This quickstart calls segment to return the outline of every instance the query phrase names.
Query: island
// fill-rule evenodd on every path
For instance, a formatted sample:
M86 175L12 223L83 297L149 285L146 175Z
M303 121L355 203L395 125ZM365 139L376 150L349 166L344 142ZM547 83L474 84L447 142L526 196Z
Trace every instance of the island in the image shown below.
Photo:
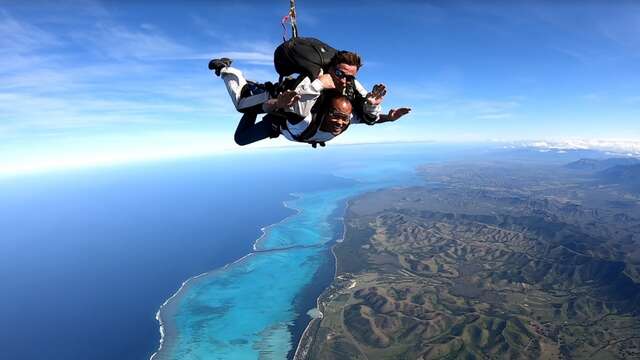
M516 161L425 165L419 169L426 181L424 186L386 189L366 194L351 200L346 211L344 240L335 245L336 275L334 282L318 299L318 313L307 327L294 359L564 359L577 358L600 359L640 359L640 192L635 180L620 175L638 170L635 161L589 160L568 164L524 164Z

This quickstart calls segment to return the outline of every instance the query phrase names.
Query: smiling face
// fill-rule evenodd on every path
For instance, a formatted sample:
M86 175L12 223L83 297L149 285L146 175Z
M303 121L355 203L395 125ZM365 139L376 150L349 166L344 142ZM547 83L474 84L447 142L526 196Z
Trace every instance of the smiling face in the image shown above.
M352 110L352 106L349 100L346 97L340 96L339 97L333 98L330 104L330 108L320 128L320 130L330 133L335 136L339 135L346 129L350 122Z
M340 63L333 67L329 72L333 80L337 90L342 93L345 88L350 83L354 80L358 70L358 67L354 65L349 65L344 63Z

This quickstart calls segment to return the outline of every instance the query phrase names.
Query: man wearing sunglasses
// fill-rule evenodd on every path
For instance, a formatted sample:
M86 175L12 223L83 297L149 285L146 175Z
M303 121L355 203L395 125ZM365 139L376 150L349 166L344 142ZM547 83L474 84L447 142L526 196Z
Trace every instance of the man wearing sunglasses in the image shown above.
M321 72L314 81L307 77L293 81L293 87L288 87L300 95L300 106L295 108L301 115L306 116L321 92L327 89L334 89L346 95L354 105L355 113L359 114L365 122L372 124L377 120L381 110L379 105L385 93L384 85L379 84L374 87L375 92L369 93L356 79L356 75L362 64L359 55L346 51L339 51L331 59L326 73ZM271 112L275 103L275 86L270 83L261 84L245 80L242 72L238 69L231 67L232 60L226 58L210 60L209 68L222 78L236 108L240 112L254 111L261 112Z
M331 140L345 131L350 124L365 122L353 113L353 106L349 98L335 90L327 90L320 97L307 117L302 117L294 113L279 111L265 115L262 120L256 123L258 112L245 112L237 128L234 139L238 145L246 145L267 138L274 138L282 135L290 141L310 143L314 148L318 145L325 146L325 142ZM280 95L277 100L277 107L285 109L297 101L299 96L293 91L289 91ZM402 108L397 110L391 110L390 115L380 115L378 122L392 121L409 112L411 109Z
M362 64L359 56L353 52L339 51L332 59L325 74L321 72L315 80L305 77L291 90L283 92L276 98L272 98L274 94L270 91L269 86L257 86L245 80L241 71L231 67L231 59L213 59L208 67L223 79L234 104L239 111L245 113L236 129L235 140L239 145L246 145L267 138L273 138L282 134L290 140L324 146L324 142L329 141L344 131L350 123L365 123L371 125L378 123L396 120L410 111L407 107L392 111L385 115L381 115L381 103L386 92L384 85L380 84L374 86L374 90L370 93L354 78ZM256 124L257 113L270 113L260 121ZM341 97L343 106L332 103L333 99ZM247 91L248 86L258 91Z

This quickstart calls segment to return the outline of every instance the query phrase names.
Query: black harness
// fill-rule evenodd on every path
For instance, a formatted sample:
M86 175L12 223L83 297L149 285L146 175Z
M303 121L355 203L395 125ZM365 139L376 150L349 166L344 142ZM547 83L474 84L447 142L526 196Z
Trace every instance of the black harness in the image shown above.
M332 97L322 93L311 110L312 120L302 133L298 135L293 134L288 127L288 123L293 124L297 124L303 121L304 117L294 113L279 111L278 112L265 115L265 119L269 119L271 121L274 134L279 134L286 131L296 142L302 142L311 144L315 148L319 145L322 147L326 146L325 141L319 141L311 140L318 132L327 116Z

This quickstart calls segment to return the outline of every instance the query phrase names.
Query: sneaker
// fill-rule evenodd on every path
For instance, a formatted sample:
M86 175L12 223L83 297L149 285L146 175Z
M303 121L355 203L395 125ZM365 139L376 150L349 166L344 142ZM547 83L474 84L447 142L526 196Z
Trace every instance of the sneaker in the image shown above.
M213 59L209 62L208 67L210 70L214 70L216 76L220 76L220 71L224 68L230 66L232 62L232 60L228 58L222 58L218 59Z

